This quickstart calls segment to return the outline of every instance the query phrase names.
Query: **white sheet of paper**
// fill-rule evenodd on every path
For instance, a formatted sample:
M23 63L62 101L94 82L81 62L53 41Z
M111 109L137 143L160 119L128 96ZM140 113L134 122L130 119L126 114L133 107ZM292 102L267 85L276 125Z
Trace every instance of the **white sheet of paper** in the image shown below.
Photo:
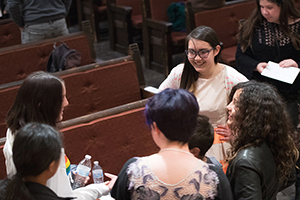
M291 67L285 68L279 67L279 64L270 61L269 60L268 65L262 72L261 75L274 79L291 84L294 82L300 70L300 69L295 67Z

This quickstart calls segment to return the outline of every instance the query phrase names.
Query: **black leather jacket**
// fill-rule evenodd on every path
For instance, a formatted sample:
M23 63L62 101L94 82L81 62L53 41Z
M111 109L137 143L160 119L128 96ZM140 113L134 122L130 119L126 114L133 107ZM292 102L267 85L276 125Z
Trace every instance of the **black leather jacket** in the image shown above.
M265 142L260 145L255 147L251 147L241 150L236 156L229 164L226 174L230 182L233 194L235 200L275 200L277 193L280 188L279 180L276 174L276 166L274 158L272 152L266 144Z

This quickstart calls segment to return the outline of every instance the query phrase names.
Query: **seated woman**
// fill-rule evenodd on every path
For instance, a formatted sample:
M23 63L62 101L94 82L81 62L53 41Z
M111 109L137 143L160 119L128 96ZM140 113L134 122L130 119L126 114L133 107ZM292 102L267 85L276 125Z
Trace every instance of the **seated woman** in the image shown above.
M231 94L231 103L227 106L228 112L228 124L232 134L231 142L232 146L229 155L229 165L226 174L230 182L234 197L236 200L245 198L254 200L263 199L267 200L272 199L276 199L276 195L281 186L288 178L295 166L296 159L298 158L298 152L293 141L289 135L293 133L293 126L281 97L273 87L268 84L251 81L250 82L240 83L233 88Z
M166 80L159 86L159 90L170 88L176 89L181 88L191 91L196 97L200 108L199 113L206 116L210 119L210 122L216 130L216 133L224 135L227 131L226 120L227 118L226 107L228 103L228 97L233 86L240 82L248 81L242 74L241 74L231 67L221 63L219 63L221 56L221 46L216 32L212 28L205 26L199 26L192 31L186 38L186 52L185 62L173 68ZM219 135L215 134L215 141L213 145L207 152L207 156L214 157L222 163L226 157L225 151L230 147L230 144L221 140Z
M152 136L154 141L161 150L156 154L144 157L132 158L124 165L118 176L118 178L111 191L111 196L117 199L127 200L132 199L160 199L161 197L165 199L214 199L216 193L217 185L219 181L216 173L210 170L207 164L193 156L189 151L188 142L195 130L197 122L197 117L199 108L196 99L192 93L182 89L167 89L153 96L148 102L145 109L146 120L151 130Z
M63 119L63 114L64 108L68 105L68 101L66 97L66 90L64 82L59 78L49 73L39 71L31 74L26 78L19 89L14 103L7 116L7 123L8 129L6 135L6 142L3 151L5 158L6 170L9 178L15 174L16 174L16 169L12 157L12 148L14 139L20 129L28 123L33 122L43 123L56 128L56 124ZM109 193L109 188L104 184L91 184L85 187L79 188L73 191L71 187L66 168L65 159L69 160L64 153L64 148L60 148L62 152L60 166L55 175L47 181L47 186L55 192L58 196L65 197L77 197L78 200L94 200L104 195Z
M73 199L71 198L60 198L50 189L46 185L47 180L55 174L59 166L61 153L62 143L59 133L55 129L48 125L36 123L31 123L20 129L14 140L12 152L13 150L13 160L15 164L17 173L10 179L5 180L1 185L0 195L0 199L4 200L19 199L28 200L35 199L52 200Z

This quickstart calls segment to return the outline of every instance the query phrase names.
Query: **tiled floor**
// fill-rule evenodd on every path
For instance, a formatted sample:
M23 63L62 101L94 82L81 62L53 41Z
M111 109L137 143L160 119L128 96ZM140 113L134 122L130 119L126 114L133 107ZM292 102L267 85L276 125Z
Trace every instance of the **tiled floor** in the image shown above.
M105 40L94 44L95 50L96 52L97 62L102 62L100 61L107 60L117 58L125 55L111 50L109 45L109 41L107 40ZM145 77L146 85L151 86L158 87L160 84L165 78L163 75L152 70L146 69L144 63L144 57L142 54L141 59L143 65L144 77Z

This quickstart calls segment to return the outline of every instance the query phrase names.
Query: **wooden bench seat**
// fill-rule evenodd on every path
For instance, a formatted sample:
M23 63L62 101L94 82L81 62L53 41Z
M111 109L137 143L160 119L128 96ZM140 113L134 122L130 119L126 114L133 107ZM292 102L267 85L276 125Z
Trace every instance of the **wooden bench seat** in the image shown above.
M146 124L144 113L144 107L148 99L138 101L83 116L62 122L59 126L64 136L64 144L65 152L72 164L77 164L83 159L85 154L88 154L92 156L92 161L98 160L104 171L109 173L118 174L122 167L129 158L136 156L144 156L152 154L159 150L152 138L150 129ZM0 157L0 180L6 177L5 165L2 146ZM5 144L5 138L0 138L0 145Z
M62 78L65 82L69 104L64 111L64 120L66 120L99 111L143 99L151 94L143 90L145 83L140 58L139 50L136 44L132 44L130 47L131 51L130 55L124 57L111 60L100 63L96 63L55 73L54 74ZM5 122L6 116L14 101L22 81L18 81L16 82L0 85L0 137L4 137L7 128Z
M78 50L81 54L81 65L86 65L94 62L95 56L93 44L89 22L85 22L85 31L71 34L64 36L48 39L42 41L25 44L16 45L3 48L0 49L0 61L1 65L0 72L0 84L2 84L25 79L29 74L35 71L46 71L47 62L52 51L54 43L58 46L60 42L64 42L68 45L70 49L74 49Z

